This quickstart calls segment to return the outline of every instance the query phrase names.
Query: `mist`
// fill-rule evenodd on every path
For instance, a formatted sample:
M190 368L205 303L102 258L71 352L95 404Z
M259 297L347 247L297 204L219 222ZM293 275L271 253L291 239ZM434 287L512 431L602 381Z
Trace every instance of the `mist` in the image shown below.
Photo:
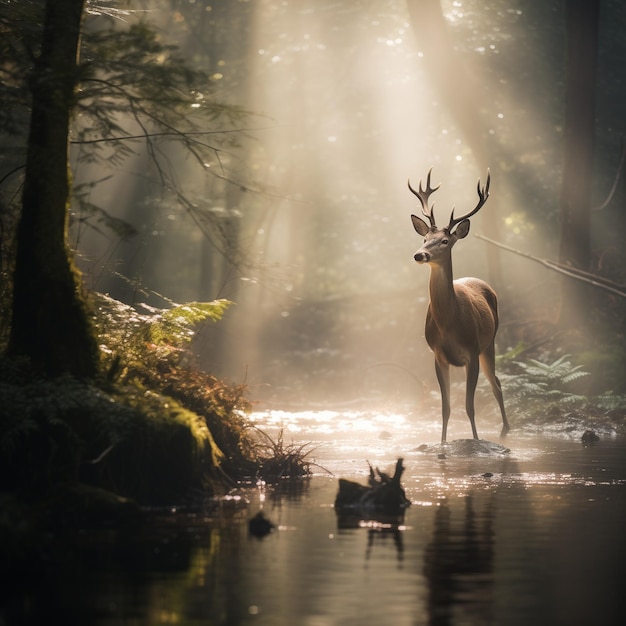
M421 240L411 226L410 215L419 209L409 189L433 167L433 184L442 184L434 199L439 220L446 220L454 206L460 214L476 205L476 181L491 172L491 196L472 223L470 235L453 252L454 277L475 276L488 280L499 294L501 327L497 340L498 353L554 335L562 277L540 265L497 249L473 235L482 234L542 259L558 257L558 208L563 157L564 28L561 2L457 2L421 3L441 11L459 78L458 91L451 94L441 84L450 71L426 36L428 25L416 24L416 3L355 1L227 2L153 0L135 4L147 12L128 15L128 20L144 19L156 26L161 37L178 45L186 60L204 69L210 77L206 95L251 112L218 130L230 140L216 148L214 162L202 165L165 139L158 144L159 159L193 203L181 206L174 189L162 186L145 150L138 144L133 154L105 171L94 165L79 165L74 149L76 183L100 179L89 198L138 231L126 241L99 229L73 229L87 285L126 302L165 306L169 303L226 298L236 303L223 321L203 327L193 347L200 367L234 382L246 382L252 399L270 406L362 402L378 405L407 401L421 406L438 398L432 358L423 336L428 296L428 269L412 261ZM626 14L618 2L603 4L599 55L594 194L601 203L611 187L619 160L624 85L616 77L624 50L620 29ZM593 238L612 254L611 266L620 267L617 218L622 196L594 219Z

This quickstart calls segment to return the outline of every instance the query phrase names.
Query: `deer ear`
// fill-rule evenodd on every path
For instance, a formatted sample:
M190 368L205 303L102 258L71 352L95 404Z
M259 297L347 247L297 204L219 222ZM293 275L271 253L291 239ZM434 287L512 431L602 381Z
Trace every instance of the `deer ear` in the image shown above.
M470 222L467 218L459 223L457 227L454 232L457 239L461 239L467 236L469 232L470 228Z
M427 224L420 218L415 215L411 215L412 222L415 229L420 235L425 236L428 232L430 230Z

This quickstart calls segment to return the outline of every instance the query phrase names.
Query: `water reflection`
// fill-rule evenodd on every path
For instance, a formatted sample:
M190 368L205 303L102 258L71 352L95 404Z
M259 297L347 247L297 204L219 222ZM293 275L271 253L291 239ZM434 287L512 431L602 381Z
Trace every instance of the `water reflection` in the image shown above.
M455 615L461 610L467 624L492 624L494 565L494 493L478 494L470 491L464 499L463 505L459 511L454 511L448 498L442 499L435 512L433 536L424 553L424 572L429 584L428 609L431 624L453 624Z
M403 532L404 528L397 525L375 524L369 524L367 536L368 537L366 555L366 561L370 560L373 550L377 546L387 549L388 544L392 542L396 551L397 559L399 564L403 561L404 549Z
M399 441L402 421L384 443L372 436L381 424L371 415L365 434L351 435L353 448L368 449L367 455L346 455L342 436L335 447L328 438L321 464L335 471L334 478L323 472L307 480L244 486L230 498L198 510L173 510L156 512L149 527L54 533L33 550L29 570L13 573L0 591L0 625L58 623L103 626L126 624L137 626L173 623L189 625L368 625L557 624L619 624L626 608L623 584L626 574L626 443L601 441L591 449L569 440L509 439L510 456L439 456L420 453ZM367 458L383 470L392 470L399 448L404 454L406 470L402 483L412 503L400 524L369 523L341 525L333 508L339 476L360 481L368 474ZM249 534L249 521L259 510L277 527L261 539Z

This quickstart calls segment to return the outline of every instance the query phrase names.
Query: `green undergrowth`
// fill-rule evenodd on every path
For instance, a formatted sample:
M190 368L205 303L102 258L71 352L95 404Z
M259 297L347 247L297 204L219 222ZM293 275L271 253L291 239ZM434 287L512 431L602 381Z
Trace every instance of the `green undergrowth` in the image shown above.
M189 345L200 324L218 321L231 303L223 301L177 305L165 310L144 307L142 311L95 293L93 306L102 356L102 377L92 382L79 381L69 375L53 379L39 377L25 360L0 360L0 490L19 492L34 497L50 493L59 484L80 483L107 490L144 504L169 504L184 501L188 493L199 490L209 494L227 490L239 475L253 473L257 457L254 438L245 416L249 408L244 385L231 385L194 368Z
M232 303L225 300L201 303L193 302L163 310L145 306L131 307L98 293L96 302L97 318L101 337L104 342L103 349L107 378L123 399L139 398L143 403L148 398L161 398L162 408L171 410L175 406L182 408L179 414L194 415L208 432L212 443L212 460L220 467L220 471L235 478L249 470L255 456L251 432L246 415L250 408L245 385L228 383L195 367L194 358L188 347L200 325L219 321Z
M513 349L509 354L499 360L500 378L502 384L507 411L517 425L532 424L542 424L565 428L594 428L611 433L626 433L626 396L609 390L594 394L593 373L587 370L586 365L579 362L570 354L555 355L547 353L537 358L521 359ZM487 386L482 381L483 393L487 393Z

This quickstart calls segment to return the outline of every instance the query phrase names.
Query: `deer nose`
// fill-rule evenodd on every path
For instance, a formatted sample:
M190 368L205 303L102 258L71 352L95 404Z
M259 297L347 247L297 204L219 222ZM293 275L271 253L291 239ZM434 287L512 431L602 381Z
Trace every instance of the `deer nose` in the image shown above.
M414 256L414 260L419 263L424 263L429 261L430 259L430 255L428 252L422 251L418 251Z

